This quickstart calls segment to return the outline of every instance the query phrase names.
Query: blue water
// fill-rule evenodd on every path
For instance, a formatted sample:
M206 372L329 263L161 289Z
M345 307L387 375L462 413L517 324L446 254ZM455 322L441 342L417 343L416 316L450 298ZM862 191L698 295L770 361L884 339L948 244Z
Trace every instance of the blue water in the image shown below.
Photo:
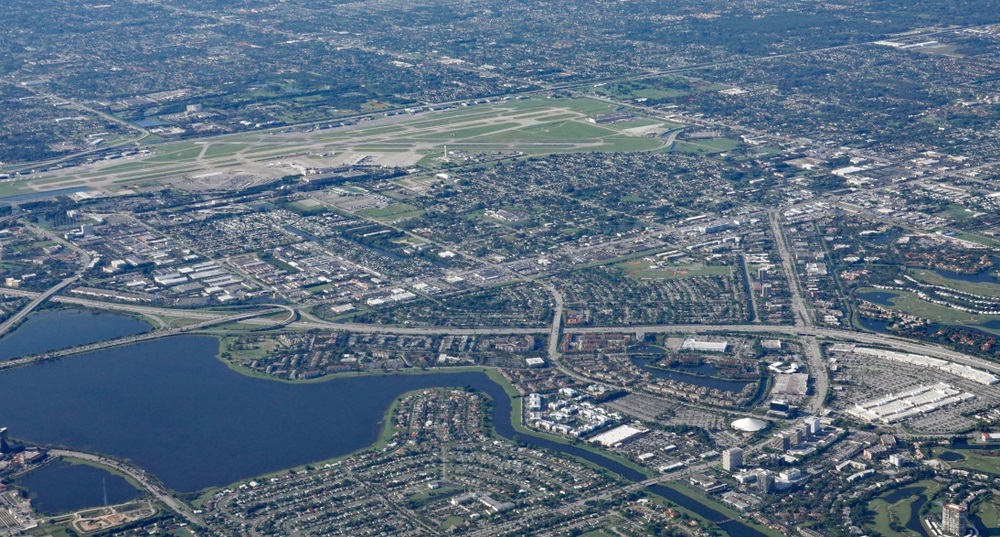
M511 421L511 402L500 386L481 373L452 373L350 377L310 384L288 384L241 375L214 358L219 342L210 337L178 336L0 372L0 408L5 408L3 420L14 438L49 445L59 445L128 459L160 478L168 487L181 491L194 491L349 453L370 446L381 430L380 422L392 401L409 390L436 387L472 387L489 395L494 401L492 419L498 435L535 447L557 451L593 462L633 482L646 478L641 473L598 454L539 437L516 434ZM691 497L660 487L649 489L711 520L722 521L728 517ZM737 520L722 525L733 535L757 537L764 535Z
M965 457L955 452L946 452L939 454L936 458L946 462L955 462L959 461L964 460Z
M121 477L95 467L70 463L56 460L15 480L15 485L28 491L33 507L44 515L51 515L94 507L103 506L106 492L108 505L120 504L134 499L140 496L140 492Z
M128 316L118 314L77 309L45 310L31 314L13 331L0 338L0 361L55 350L138 334L149 331L151 327L148 323Z
M863 328L875 332L888 334L892 334L894 333L887 328L891 325L889 321L874 319L862 316L857 317L858 324ZM932 323L925 326L921 329L924 334L931 335L941 329L941 325ZM969 330L975 331L973 328Z
M631 354L644 355L659 356L663 356L666 354L666 350L661 347L656 346L652 345L642 345L629 348L628 351Z
M975 274L965 274L936 268L935 272L942 277L970 282L979 283L987 282L1000 284L1000 276L997 275L1000 268L1000 257L993 257L992 259L994 266L988 269Z
M857 316L858 323L861 327L874 332L885 333L889 333L888 327L891 324L887 321L879 319L874 319L862 316Z
M856 293L856 296L867 301L884 306L894 306L892 300L898 296L897 293L881 291L875 292Z
M678 371L663 369L649 366L650 361L656 361L653 359L633 357L631 359L634 365L643 369L652 375L656 377L719 390L737 393L742 391L748 385L756 381L746 381L728 380L707 376L702 376L695 374L689 374ZM708 365L708 369L704 371L715 370L714 366ZM700 372L700 368L688 368L695 372Z
M991 451L1000 449L1000 444L969 444L965 438L953 442L949 449L958 450L968 449L975 450ZM1000 463L1000 458L998 458L998 463Z
M902 500L918 495L924 491L925 487L908 487L897 489L882 497L890 504L894 504Z
M676 368L684 372L687 372L699 375L704 375L713 376L719 374L719 370L715 365L708 363L702 363L704 364L690 366L684 365L679 366Z

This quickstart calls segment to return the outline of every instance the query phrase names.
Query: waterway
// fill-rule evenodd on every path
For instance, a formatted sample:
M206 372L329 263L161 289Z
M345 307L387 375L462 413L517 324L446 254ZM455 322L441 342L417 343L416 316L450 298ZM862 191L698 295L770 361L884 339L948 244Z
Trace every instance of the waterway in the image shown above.
M1000 330L1000 320L991 320L986 322L979 325L984 328L996 330Z
M284 225L283 229L304 239L308 241L316 242L317 243L321 242L321 239L312 234L302 230L290 225Z
M311 384L290 384L246 376L232 370L214 358L219 342L212 337L176 336L6 371L0 374L0 408L4 408L4 422L13 437L30 442L61 446L125 458L160 478L170 488L180 491L194 491L350 453L373 444L382 429L380 423L392 401L407 391L435 387L474 387L493 398L493 425L498 434L536 448L554 450L592 462L633 482L646 479L640 472L595 453L537 436L517 434L511 420L511 402L501 387L483 373L446 373L347 377ZM654 487L650 490L712 521L722 521L729 518L695 498L665 487ZM722 527L733 535L756 537L764 535L738 520L723 523Z
M902 500L921 494L926 489L923 487L907 487L903 488L897 489L882 497L890 504L894 504Z
M858 316L857 319L859 325L863 328L875 332L890 334L888 328L891 324L887 321L879 319L875 319L862 316Z
M121 477L95 467L63 461L56 461L20 477L14 483L17 487L26 489L29 493L33 507L44 515L54 515L104 505L106 494L107 506L127 502L140 496L140 492Z
M81 345L138 334L149 331L151 327L148 323L135 318L119 314L78 309L41 310L28 316L17 328L0 339L0 361Z
M1000 449L1000 444L970 444L964 437L952 442L948 449L961 450L965 449L972 450L992 451Z
M986 270L973 274L960 273L941 269L934 270L938 275L947 278L969 282L978 283L995 283L1000 284L1000 273L997 272L1000 270L1000 257L991 257L994 266Z
M862 316L858 316L857 319L859 325L863 328L870 331L887 334L893 334L895 333L889 330L890 322L885 320L869 318ZM923 333L930 336L940 330L941 326L935 323L931 323L922 328Z
M926 496L922 495L910 505L910 517L905 527L909 530L915 532L923 537L930 537L927 531L925 530L920 518L920 511L923 506L928 500Z
M884 320L870 318L862 316L856 318L859 326L869 331L893 335L898 335L889 329L890 323ZM997 335L978 328L994 330L1000 329L1000 320L992 320L980 325L959 325L955 326L974 333L978 333L987 336L993 336ZM929 336L941 330L942 325L934 323L926 324L922 329L923 333Z
M705 375L710 375L709 371L717 373L717 369L709 364L704 364L708 367L703 366L686 368L697 374L691 374L675 370L669 370L649 365L659 358L642 358L634 356L630 358L634 365L643 369L656 377L719 390L740 393L748 385L755 381L727 380Z
M926 487L916 486L897 489L881 497L889 504L894 504L903 500L916 497L916 498L910 505L910 516L905 527L925 537L929 537L926 531L922 526L919 514L921 507L927 502L927 498L922 495L926 490Z

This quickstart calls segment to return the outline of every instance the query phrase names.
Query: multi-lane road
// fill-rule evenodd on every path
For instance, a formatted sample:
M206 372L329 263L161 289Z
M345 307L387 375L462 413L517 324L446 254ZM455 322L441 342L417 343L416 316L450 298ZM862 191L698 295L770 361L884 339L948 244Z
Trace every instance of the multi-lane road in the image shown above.
M532 328L485 327L481 328L418 327L326 322L314 318L287 323L287 328L300 330L321 329L383 334L412 335L538 335L604 333L612 332L641 334L660 333L694 334L702 332L726 332L810 337L878 345L888 345L898 350L936 357L1000 373L1000 366L982 361L960 352L934 344L919 342L893 336L833 328L764 324L668 325L594 326L586 327L564 327L554 322L551 326ZM106 302L69 296L50 296L49 301L105 310L120 311L147 316L181 318L196 321L214 321L214 325L236 322L262 327L279 325L285 321L258 317L275 312L273 306L267 306L253 312L234 312L180 309ZM2 289L1 293L38 298L41 293L12 289ZM550 341L549 354L558 350ZM554 297L557 311L561 302Z
M42 293L33 293L35 298L0 325L0 337L13 328L36 308L54 295L78 279L80 275L75 275L65 279L53 287ZM10 293L8 289L5 294L20 294L18 293Z

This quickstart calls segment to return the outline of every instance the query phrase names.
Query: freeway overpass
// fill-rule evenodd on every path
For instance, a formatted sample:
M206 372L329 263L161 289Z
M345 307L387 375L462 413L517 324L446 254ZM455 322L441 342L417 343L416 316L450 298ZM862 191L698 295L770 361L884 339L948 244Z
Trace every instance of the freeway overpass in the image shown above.
M209 323L190 325L188 330L232 322L241 322L265 327L285 324L289 329L302 330L319 329L379 334L415 335L535 335L603 333L612 332L640 334L656 333L689 334L712 332L727 332L757 334L774 334L806 338L810 337L878 345L887 345L897 350L935 357L987 370L1000 375L1000 364L994 364L939 345L915 341L895 336L821 327L759 324L705 325L655 325L563 327L556 323L546 327L528 328L484 327L480 328L414 327L352 323L337 323L313 319L290 322L257 318L279 311L271 307L244 314L230 315L218 311L182 309L108 302L69 296L51 296L66 286L43 294L15 289L2 289L0 293L26 297L104 310L120 311L154 317L161 316L203 321ZM180 332L172 332L155 337L164 337ZM287 311L292 309L286 306L280 306ZM816 357L809 356L811 363Z
M32 293L36 296L32 301L0 325L0 337L15 326L36 308L51 297L78 279L80 275L75 275L64 280L43 293ZM19 294L17 293L6 293L9 294Z
M735 325L651 325L620 327L577 327L564 329L564 333L604 333L609 332L632 333L665 333L692 334L708 332L723 332L785 335L839 340L865 344L890 346L898 350L935 357L987 370L994 373L1000 373L1000 364L994 364L939 345L914 341L895 336L831 328L779 325L733 324Z
M166 330L156 331L83 345L68 348L6 361L0 362L0 370L22 366L37 362L90 352L108 348L138 343L193 332L216 325L244 321L256 317L289 311L289 319L293 318L295 314L291 308L282 307L265 310L261 310L235 315L223 315L192 325Z

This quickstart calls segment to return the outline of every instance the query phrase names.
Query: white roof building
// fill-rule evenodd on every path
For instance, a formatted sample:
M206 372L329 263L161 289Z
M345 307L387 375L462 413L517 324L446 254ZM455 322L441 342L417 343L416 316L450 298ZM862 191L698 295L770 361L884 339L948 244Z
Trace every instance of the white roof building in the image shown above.
M711 352L717 352L722 353L727 352L729 346L729 342L717 342L699 341L692 338L687 338L681 346L681 350L686 351Z

